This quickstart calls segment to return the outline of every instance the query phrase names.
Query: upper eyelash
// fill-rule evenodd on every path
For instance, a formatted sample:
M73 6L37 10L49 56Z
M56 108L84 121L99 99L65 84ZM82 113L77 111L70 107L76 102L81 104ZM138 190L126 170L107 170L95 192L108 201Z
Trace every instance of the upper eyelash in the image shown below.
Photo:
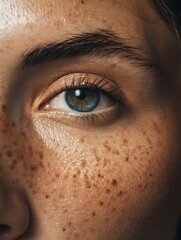
M109 96L112 100L117 101L119 100L118 97L115 96L116 89L112 87L105 88L106 85L108 84L104 77L95 79L93 82L89 82L89 79L87 79L88 74L85 74L84 72L83 77L80 77L77 81L77 77L75 75L74 77L70 85L69 86L66 82L65 84L64 88L63 86L60 92L56 92L56 95L61 93L70 89L83 88L88 88L97 89L101 90L104 94L105 95Z

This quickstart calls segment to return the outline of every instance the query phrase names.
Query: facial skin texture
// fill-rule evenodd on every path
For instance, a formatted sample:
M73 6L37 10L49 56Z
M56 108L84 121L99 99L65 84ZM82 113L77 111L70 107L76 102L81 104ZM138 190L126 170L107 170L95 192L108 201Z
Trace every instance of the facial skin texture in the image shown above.
M0 225L1 239L62 240L74 239L95 240L174 240L180 211L181 194L179 190L181 169L180 152L180 55L178 41L175 36L159 18L149 5L148 1L133 0L129 1L97 0L82 1L58 0L49 1L19 0L13 1L1 0L0 5L0 120ZM46 110L39 107L45 100L45 89L50 92L51 85L58 81L58 86L62 87L62 81L54 76L63 76L72 73L89 73L100 77L107 76L107 82L121 91L125 97L125 102L121 96L123 106L121 114L109 114L105 124L102 119L96 120L98 124L65 118L59 113L63 110ZM114 32L120 38L126 38L134 46L139 47L145 52L153 51L159 62L159 77L147 68L139 66L118 56L110 57L88 56L58 60L23 69L19 66L24 56L35 47L67 39L74 35L86 32L95 32L98 28ZM12 228L10 232L5 231L4 224L8 225ZM3 231L8 234L5 238Z

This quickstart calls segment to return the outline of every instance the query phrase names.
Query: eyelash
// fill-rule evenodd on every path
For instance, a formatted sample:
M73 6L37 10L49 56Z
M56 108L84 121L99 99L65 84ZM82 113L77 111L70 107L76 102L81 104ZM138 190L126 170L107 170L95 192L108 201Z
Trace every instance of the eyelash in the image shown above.
M57 91L54 89L52 94L48 96L44 102L40 106L40 110L44 109L48 110L50 109L46 108L46 104L53 98L57 95L69 90L80 88L83 89L83 88L96 89L101 91L101 93L108 97L114 102L115 102L116 107L115 108L108 111L101 112L95 113L88 113L78 114L80 113L75 114L67 114L68 115L68 119L71 123L75 123L80 122L84 125L97 125L101 124L102 125L104 120L105 124L111 121L111 116L112 114L112 118L116 118L119 112L118 109L122 108L122 113L123 109L123 100L121 95L120 97L120 91L116 90L118 89L112 81L112 87L110 83L111 80L108 82L105 77L101 77L101 79L99 75L93 82L90 82L88 76L91 74L86 73L84 73L80 74L79 72L80 77L77 77L75 73L73 80L72 79L70 83L65 82L65 85L60 89L62 90ZM66 114L63 114L65 116ZM66 122L67 125L67 120Z
M55 92L54 95L55 96L51 96L51 98L56 96L55 95L59 94L63 92L71 89L84 88L98 89L107 96L111 98L114 101L119 101L119 98L115 96L115 88L111 87L105 88L105 87L108 83L104 77L100 79L101 80L95 79L91 84L87 78L88 74L83 74L83 77L80 77L78 80L74 78L70 85L66 83L65 82L65 86L61 88L61 91Z

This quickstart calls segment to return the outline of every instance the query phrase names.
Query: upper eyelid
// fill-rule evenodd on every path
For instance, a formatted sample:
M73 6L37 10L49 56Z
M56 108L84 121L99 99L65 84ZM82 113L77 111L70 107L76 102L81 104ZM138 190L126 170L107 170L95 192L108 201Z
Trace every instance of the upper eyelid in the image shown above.
M96 78L92 85L92 82L89 82L90 78L89 80L88 76L96 76L96 74L84 73L74 73L74 74L72 82L71 82L68 84L65 80L65 85L61 85L63 83L62 82L61 78L71 75L73 75L73 74L68 74L62 77L58 79L49 86L44 90L42 95L45 95L45 97L41 97L42 104L40 104L40 108L42 108L42 105L49 101L53 98L65 91L69 89L83 87L87 88L91 87L98 88L104 92L108 94L105 94L109 96L114 100L119 101L123 100L123 94L121 90L120 91L120 87L118 91L118 88L117 83L116 85L114 81L111 81L103 76L97 75L97 80ZM80 74L80 76L83 76L83 81L82 79L76 83L75 74ZM60 81L60 83L61 87L60 88L59 86L57 91L52 85L55 85L55 84ZM106 84L109 85L107 84L111 83L109 88L105 88ZM51 91L50 95L49 93L47 94L49 87ZM101 84L104 80L105 84ZM95 82L98 81L98 83ZM84 83L84 85L81 84ZM104 85L104 89L103 87Z

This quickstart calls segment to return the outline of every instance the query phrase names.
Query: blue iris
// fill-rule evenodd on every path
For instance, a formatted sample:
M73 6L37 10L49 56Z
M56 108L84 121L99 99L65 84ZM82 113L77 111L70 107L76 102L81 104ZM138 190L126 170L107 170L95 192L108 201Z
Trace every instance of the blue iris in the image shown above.
M81 89L70 89L65 92L65 100L68 106L73 110L79 112L90 112L97 108L100 102L100 90L95 89L91 89L83 88Z

